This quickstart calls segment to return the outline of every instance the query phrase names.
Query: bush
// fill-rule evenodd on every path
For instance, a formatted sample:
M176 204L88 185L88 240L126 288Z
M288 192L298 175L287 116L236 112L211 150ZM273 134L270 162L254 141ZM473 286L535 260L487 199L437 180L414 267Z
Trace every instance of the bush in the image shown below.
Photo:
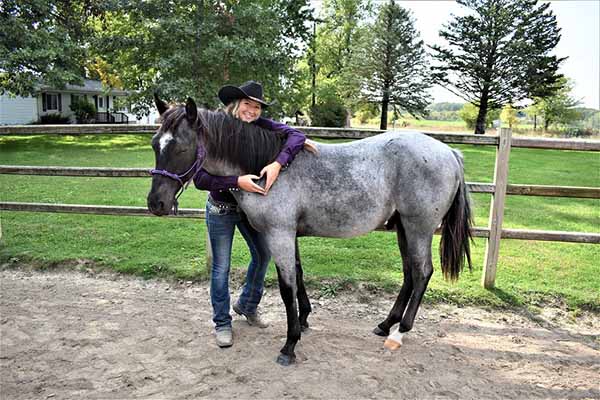
M568 127L568 128L564 130L563 135L564 136L568 138L583 138L592 137L594 133L592 129L583 127Z
M381 112L378 104L372 103L362 104L355 112L355 117L360 124L365 124L369 122L374 119L377 120Z
M479 108L474 105L470 103L466 103L463 107L459 112L459 116L466 124L469 129L474 129L476 124ZM499 119L500 114L500 110L496 109L488 109L486 116L486 128L491 127L494 120Z
M70 105L70 109L74 112L77 123L88 123L92 122L95 118L96 114L96 108L94 104L82 99L76 101Z
M70 124L69 117L67 117L61 116L61 115L57 113L52 113L54 114L49 114L41 116L40 119L40 123L43 124Z
M336 99L329 99L324 102L319 103L310 109L310 113L312 124L312 126L327 127L344 127L346 122L347 112L342 102Z

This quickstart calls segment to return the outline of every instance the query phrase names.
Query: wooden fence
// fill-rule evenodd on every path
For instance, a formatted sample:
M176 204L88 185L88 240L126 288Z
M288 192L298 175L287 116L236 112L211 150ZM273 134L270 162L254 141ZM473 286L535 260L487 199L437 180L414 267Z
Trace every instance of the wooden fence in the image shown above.
M509 152L513 147L587 151L600 151L600 141L533 138L512 138L510 129L499 129L498 135L477 136L470 134L460 134L425 132L429 136L450 144L492 145L496 147L496 158L493 184L466 182L471 193L488 193L492 195L488 227L475 227L474 236L487 238L482 283L487 289L494 286L500 243L500 238L600 244L600 233L527 230L523 229L504 229L502 225L506 195L587 198L600 199L600 188L508 184ZM155 133L158 125L106 125L66 125L6 126L0 127L0 136L13 135L33 135L128 134ZM110 177L149 177L148 169L138 168L94 168L35 166L22 166L0 165L0 174L61 176ZM63 204L8 202L0 202L0 210L15 211L54 212L132 216L151 216L145 207L129 207ZM381 133L377 130L371 130L301 127L309 138L338 138L361 139ZM190 218L205 218L204 209L185 209L180 209L177 217Z

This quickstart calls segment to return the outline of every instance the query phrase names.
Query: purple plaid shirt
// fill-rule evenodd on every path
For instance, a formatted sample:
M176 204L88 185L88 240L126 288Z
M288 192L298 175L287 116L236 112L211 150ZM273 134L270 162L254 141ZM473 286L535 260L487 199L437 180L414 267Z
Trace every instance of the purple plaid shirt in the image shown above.
M294 157L302 150L306 137L301 131L290 127L282 123L261 117L253 123L262 128L277 132L287 136L287 140L282 150L276 159L282 166L286 166L293 161ZM194 178L194 183L197 189L204 190L209 190L212 198L218 201L232 203L236 203L235 199L229 191L229 189L238 188L238 176L216 176L209 174L206 170L201 169Z

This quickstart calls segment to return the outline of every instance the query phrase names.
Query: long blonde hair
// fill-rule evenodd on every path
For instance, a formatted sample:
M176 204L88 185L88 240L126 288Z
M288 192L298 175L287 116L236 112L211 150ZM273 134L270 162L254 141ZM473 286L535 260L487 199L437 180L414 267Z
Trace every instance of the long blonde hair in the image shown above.
M239 119L238 113L241 100L242 99L236 99L223 108L224 111L229 114L238 119Z

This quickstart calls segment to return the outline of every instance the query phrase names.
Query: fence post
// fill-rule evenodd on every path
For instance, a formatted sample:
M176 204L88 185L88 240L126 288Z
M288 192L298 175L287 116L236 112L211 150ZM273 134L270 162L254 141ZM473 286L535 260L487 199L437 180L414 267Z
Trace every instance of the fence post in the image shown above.
M496 153L496 158L494 176L494 182L495 188L492 196L488 226L490 231L486 246L482 279L482 283L485 288L489 289L494 287L500 244L506 192L508 181L509 157L511 145L511 139L512 131L508 128L499 128L499 141Z

